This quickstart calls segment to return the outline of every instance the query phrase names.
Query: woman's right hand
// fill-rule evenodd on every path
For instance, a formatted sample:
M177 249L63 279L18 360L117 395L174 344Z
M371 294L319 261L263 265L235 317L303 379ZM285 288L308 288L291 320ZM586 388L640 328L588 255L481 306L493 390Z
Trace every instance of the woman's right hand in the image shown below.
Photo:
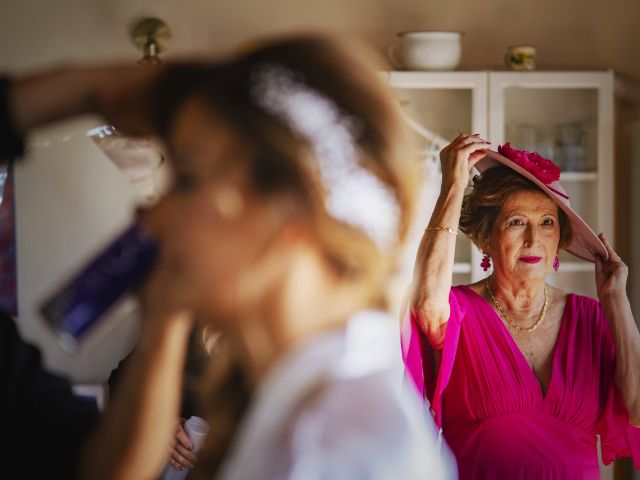
M479 137L479 134L469 135L460 133L451 143L440 152L440 156L442 175L442 189L443 191L453 188L458 188L465 189L469 181L470 169L480 160L485 157L484 150L488 148L492 143Z
M195 304L193 299L195 288L185 272L180 234L180 229L175 227L176 223L175 218L179 213L176 208L176 200L166 196L153 206L149 208L139 208L136 213L136 220L156 241L159 251L155 266L138 292L138 297L142 311L144 323L152 323L157 327L174 318L181 318L186 312L192 317Z

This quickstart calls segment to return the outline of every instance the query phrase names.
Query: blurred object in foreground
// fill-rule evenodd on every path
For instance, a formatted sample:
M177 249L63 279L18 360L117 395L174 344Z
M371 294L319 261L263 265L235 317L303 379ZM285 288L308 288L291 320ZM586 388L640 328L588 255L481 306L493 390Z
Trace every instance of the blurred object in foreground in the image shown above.
M70 353L76 351L78 344L99 322L103 315L128 293L140 285L151 271L155 263L158 251L156 243L150 235L138 225L132 225L97 255L62 287L47 299L41 307L41 311L47 321L57 334L62 348Z
M103 125L87 131L87 136L91 138L100 149L126 176L141 196L141 200L145 203L152 203L157 200L161 192L160 182L157 173L164 161L164 157L159 148L151 139L127 137L121 135L113 126Z
M0 167L0 308L14 317L18 315L17 284L16 244L15 229L14 184L13 161L4 163Z
M184 424L184 428L189 438L193 443L193 449L194 453L199 452L203 445L209 430L209 426L205 420L196 416L191 416ZM178 470L168 463L160 479L161 480L184 480L191 469Z

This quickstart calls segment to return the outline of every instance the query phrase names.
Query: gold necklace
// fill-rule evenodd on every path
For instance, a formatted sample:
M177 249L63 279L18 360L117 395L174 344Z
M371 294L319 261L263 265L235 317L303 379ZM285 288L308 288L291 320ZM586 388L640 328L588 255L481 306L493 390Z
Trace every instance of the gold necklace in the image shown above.
M544 289L544 304L541 312L537 321L530 327L524 328L514 324L507 314L503 309L496 299L490 286L489 279L486 279L486 287L489 295L492 302L499 312L502 317L508 324L512 328L517 331L527 333L532 332L540 326L544 320L545 316L548 306L548 298L546 286L545 284Z

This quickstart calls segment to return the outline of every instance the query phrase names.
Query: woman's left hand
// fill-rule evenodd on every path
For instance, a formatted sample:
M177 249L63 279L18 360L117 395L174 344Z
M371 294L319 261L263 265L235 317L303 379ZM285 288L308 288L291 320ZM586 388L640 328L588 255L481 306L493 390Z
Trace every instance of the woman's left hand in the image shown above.
M197 457L193 451L193 444L184 429L184 419L180 419L177 426L174 441L171 448L169 459L170 464L175 468L179 470L183 470L186 468L193 468Z
M609 257L606 261L597 255L596 260L595 279L597 294L601 302L612 295L626 295L626 286L628 275L628 268L611 246L602 232L599 236L608 252Z

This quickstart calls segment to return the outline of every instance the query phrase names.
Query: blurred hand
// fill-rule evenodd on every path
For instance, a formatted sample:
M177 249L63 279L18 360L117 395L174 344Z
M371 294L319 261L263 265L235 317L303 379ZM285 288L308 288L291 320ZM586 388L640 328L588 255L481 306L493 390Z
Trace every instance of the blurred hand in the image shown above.
M88 71L88 75L94 74L95 82L95 95L93 99L96 108L112 124L122 133L133 136L144 136L153 133L153 123L150 116L154 99L152 97L156 81L167 66L161 65L128 65L110 66Z
M608 260L596 257L595 279L598 298L602 301L612 295L626 295L626 286L628 275L628 267L624 264L619 256L613 249L606 238L603 232L598 235L608 252L609 256Z
M157 327L174 318L179 318L186 314L192 316L194 304L193 298L194 286L189 283L185 277L185 271L182 259L183 248L180 235L176 230L174 217L179 213L176 209L176 202L168 198L164 198L151 208L137 210L137 221L153 236L159 247L158 257L155 266L139 292L139 297L145 324L151 322Z
M183 427L184 419L180 419L178 423L170 453L169 462L174 468L181 470L188 468L193 468L196 460L196 455L193 451L193 443L192 443Z
M485 156L484 150L490 146L490 142L479 137L479 134L469 135L461 133L450 144L441 151L440 156L443 181L442 179L443 190L454 187L466 188L469 180L470 169L480 160Z

